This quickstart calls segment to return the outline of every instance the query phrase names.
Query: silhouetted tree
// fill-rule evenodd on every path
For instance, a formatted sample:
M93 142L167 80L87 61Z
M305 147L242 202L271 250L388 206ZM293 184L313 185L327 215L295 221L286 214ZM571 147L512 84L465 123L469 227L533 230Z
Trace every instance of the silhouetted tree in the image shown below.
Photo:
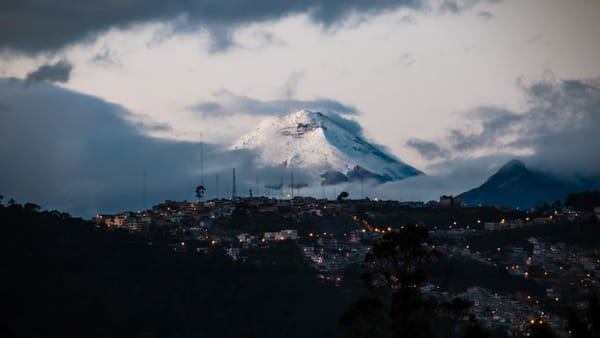
M23 207L25 211L30 213L35 212L39 212L39 211L41 208L42 207L38 205L33 203L28 202L26 203L25 203Z
M594 207L600 205L600 191L586 191L584 192L569 194L566 199L565 205L573 207L577 210L584 211L592 211Z
M342 201L348 198L349 197L349 193L345 191L342 191L337 197L337 201Z
M342 337L353 338L374 338L385 337L386 333L385 329L386 325L386 318L382 304L378 299L372 298L365 298L357 301L351 305L350 309L343 313L340 319L341 333Z
M430 320L434 307L432 303L423 299L419 287L425 278L421 266L431 258L429 251L425 245L428 239L428 233L425 228L414 225L407 225L396 231L387 233L373 247L365 258L365 272L362 276L377 302L364 300L356 302L342 317L342 319L350 317L357 321L369 322L369 327L376 325L383 332L377 337L430 337ZM356 337L348 332L352 332L352 326L347 327L348 321L341 320L341 324L344 337ZM381 304L380 307L374 304Z
M424 280L424 276L421 268L423 263L430 258L430 254L424 245L429 238L427 228L416 225L405 225L400 230L386 233L379 242L377 242L365 257L365 262L367 266L367 271L365 274L365 278L370 289L376 292L384 290L387 291L414 288Z
M582 316L573 309L568 309L567 314L567 330L571 332L571 336L575 338L596 338L600 337L600 304L597 295L590 295L588 306Z
M451 320L451 327L454 328L456 327L460 318L464 317L469 309L471 307L472 303L461 298L456 297L449 301L437 304L437 310L442 314L450 318ZM451 336L453 332L452 330L447 330L445 336Z
M553 331L548 324L548 323L538 318L536 318L529 326L527 330L527 336L533 338L559 338Z
M481 326L475 316L471 314L467 323L465 327L465 331L463 337L464 338L486 338L490 337L490 332Z
M206 188L202 185L199 186L197 186L195 190L195 194L198 200L198 201L202 201Z

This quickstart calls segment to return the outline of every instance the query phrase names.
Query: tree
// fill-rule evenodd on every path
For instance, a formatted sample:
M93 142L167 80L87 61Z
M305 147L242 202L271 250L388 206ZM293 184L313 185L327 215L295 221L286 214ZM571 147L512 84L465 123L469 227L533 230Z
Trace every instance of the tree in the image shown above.
M534 338L558 338L558 336L553 332L548 323L539 318L535 318L529 326L527 330L527 336Z
M592 211L594 207L600 205L600 191L584 191L586 192L575 193L569 194L566 199L565 205L569 206L581 211Z
M206 189L204 189L206 188L202 185L196 187L195 191L196 199L197 197L198 201L202 201L203 199L204 194Z
M342 317L341 324L344 338L357 336L347 332L354 332L348 324L349 320L343 320L349 317L355 321L371 323L367 327L377 326L381 331L376 337L431 337L430 326L430 319L434 308L433 303L426 300L422 297L419 287L425 279L422 270L422 265L432 257L426 245L428 238L428 230L417 225L404 225L400 230L386 233L379 242L375 244L365 258L365 271L363 278L374 297L371 301L363 300L356 302Z
M435 331L450 335L455 334L458 320L466 314L471 304L463 299L455 298L446 302L440 302L423 297L420 287L425 280L424 267L435 259L437 253L430 249L428 232L426 228L418 225L404 225L398 230L385 233L381 239L375 243L365 258L363 277L372 296L355 302L341 317L340 322L343 337L395 337L428 338L433 336L432 317L449 318L445 327L437 327ZM363 329L357 328L359 322Z
M337 197L337 201L342 201L348 198L349 197L349 193L345 191L342 191Z
M431 257L429 251L424 244L428 241L429 235L426 228L415 225L404 225L399 231L389 232L384 235L381 240L374 245L371 251L366 255L365 260L368 269L364 276L370 289L376 292L407 289L411 289L417 287L425 279L421 268L423 263Z
M342 331L341 336L348 338L377 338L385 336L386 332L384 330L385 325L384 322L386 320L383 305L379 300L374 298L365 298L357 301L351 305L350 309L343 313L340 319L340 324Z
M41 206L38 205L33 203L28 202L23 205L25 211L30 213L37 212L41 209Z
M440 314L444 315L450 319L450 324L452 328L456 329L458 324L459 320L465 316L472 305L472 303L461 298L456 297L451 300L436 304L437 309ZM454 332L450 330L446 330L445 337L450 337ZM471 315L475 321L477 323L475 316ZM471 324L471 322L468 322L467 325Z
M463 336L463 338L486 338L490 337L490 333L480 325L478 321L475 316L471 314L465 328L465 332Z
M595 338L600 337L600 302L597 295L593 294L589 296L588 305L584 314L580 315L572 309L567 309L567 328L571 333L572 337L577 338Z

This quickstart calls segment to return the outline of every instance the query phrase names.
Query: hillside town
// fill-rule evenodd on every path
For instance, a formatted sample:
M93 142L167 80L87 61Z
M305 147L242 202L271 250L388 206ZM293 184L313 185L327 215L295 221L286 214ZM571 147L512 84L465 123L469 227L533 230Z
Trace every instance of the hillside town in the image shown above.
M415 218L421 220L417 224L428 229L431 240L431 250L445 259L469 267L487 267L498 273L499 278L509 281L523 281L528 287L511 290L497 288L491 284L478 285L476 279L469 285L458 287L430 281L421 289L425 296L440 300L449 300L457 296L473 304L470 310L489 329L498 330L512 336L522 334L531 320L543 320L560 333L564 325L564 319L556 314L557 307L565 304L582 308L589 293L600 291L600 250L593 246L548 238L534 233L541 229L579 224L583 221L594 223L600 221L600 208L596 207L593 212L564 207L516 211L498 208L468 208L458 199L451 196L441 196L439 202L408 202L344 199L330 200L299 196L284 200L261 197L211 200L203 202L166 201L147 210L114 214L99 214L94 219L97 227L111 231L127 231L147 239L149 245L167 245L174 251L205 253L212 248L222 249L235 261L243 263L249 253L267 248L275 242L293 242L313 269L316 279L344 289L347 270L362 264L373 243L389 232L394 232L404 225L396 220ZM483 240L522 232L520 240L500 242Z

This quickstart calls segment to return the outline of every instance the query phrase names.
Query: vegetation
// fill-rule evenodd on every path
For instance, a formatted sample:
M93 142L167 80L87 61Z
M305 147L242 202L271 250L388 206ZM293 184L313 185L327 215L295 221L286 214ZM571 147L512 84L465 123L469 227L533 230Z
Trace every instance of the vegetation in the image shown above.
M335 337L338 333L336 322L339 315L350 303L350 295L329 286L320 284L293 243L282 243L249 255L246 264L235 263L218 247L202 255L193 251L176 252L166 245L148 242L124 232L99 230L89 222L55 211L39 211L39 205L14 203L0 207L0 265L3 271L0 275L0 305L3 314L0 318L0 336L5 337Z
M575 210L586 211L593 211L594 207L600 206L600 191L584 191L586 192L575 193L569 194L566 199L566 205L575 208Z
M202 201L204 196L204 194L206 190L204 186L202 185L196 187L195 191L196 199L197 197L198 201Z
M427 229L416 225L405 225L398 231L386 233L373 247L365 259L365 270L363 278L372 295L355 302L339 319L343 337L426 337L443 336L454 333L459 317L464 316L471 304L455 297L452 301L440 303L434 300L424 298L419 289L425 279L424 268L435 259L435 252L429 251ZM432 326L435 321L437 327Z

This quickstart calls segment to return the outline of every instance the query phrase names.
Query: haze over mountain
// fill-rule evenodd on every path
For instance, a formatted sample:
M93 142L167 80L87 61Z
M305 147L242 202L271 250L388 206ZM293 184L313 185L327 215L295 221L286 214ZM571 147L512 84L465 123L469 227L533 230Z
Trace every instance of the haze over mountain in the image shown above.
M258 155L257 164L264 166L279 166L287 168L304 170L310 173L314 181L319 181L323 185L328 185L357 180L373 180L379 182L399 180L422 174L422 172L388 154L376 146L366 141L348 121L338 115L330 114L307 110L301 110L281 117L269 117L262 121L255 130L239 138L233 145L231 149L246 149L254 152ZM314 182L305 182L309 184Z
M545 172L527 168L523 162L519 160L511 160L499 169L496 173L491 176L480 186L456 196L469 205L473 206L481 204L490 205L499 205L511 208L528 208L543 202L550 202L559 201L563 202L568 194L574 192L582 190L590 187L591 183L583 179L567 179L555 176Z

